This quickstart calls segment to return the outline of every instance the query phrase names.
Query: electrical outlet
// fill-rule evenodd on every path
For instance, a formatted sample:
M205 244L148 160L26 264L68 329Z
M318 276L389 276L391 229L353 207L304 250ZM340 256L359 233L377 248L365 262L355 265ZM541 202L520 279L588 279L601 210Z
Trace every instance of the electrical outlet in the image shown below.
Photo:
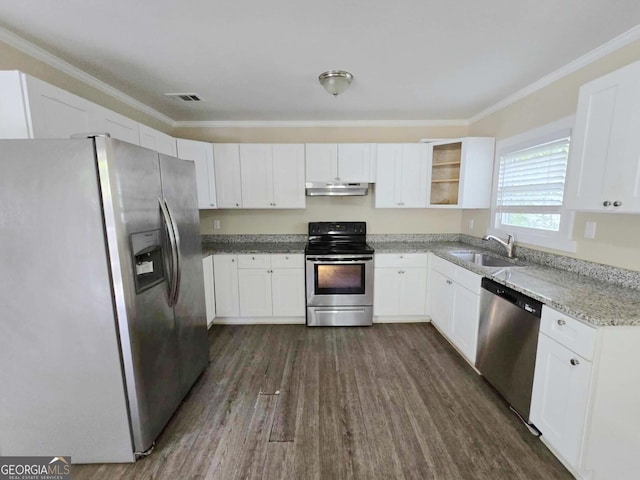
M586 221L585 223L584 236L585 239L594 239L596 235L596 222L594 221Z
M221 223L219 219L214 219L213 222L213 227L215 230L219 230L221 227Z
M470 219L472 220L469 220L468 224L468 228L469 230L473 230L474 226L474 219Z

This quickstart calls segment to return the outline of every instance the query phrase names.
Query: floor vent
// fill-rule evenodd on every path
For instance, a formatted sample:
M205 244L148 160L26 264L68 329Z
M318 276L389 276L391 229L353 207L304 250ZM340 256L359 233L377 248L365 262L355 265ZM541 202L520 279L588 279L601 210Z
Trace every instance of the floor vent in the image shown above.
M193 93L166 93L165 96L178 100L180 100L188 102L196 102L203 101L197 94Z

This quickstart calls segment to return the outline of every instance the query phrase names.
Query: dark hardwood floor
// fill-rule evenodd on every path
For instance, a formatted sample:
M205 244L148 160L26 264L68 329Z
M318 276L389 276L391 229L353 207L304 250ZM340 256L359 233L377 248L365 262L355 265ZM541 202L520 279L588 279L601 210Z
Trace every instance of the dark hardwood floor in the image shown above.
M569 479L573 478L539 440L518 421L495 391L469 367L430 324L378 324L370 328L308 328L296 325L234 326L214 326L209 333L211 363L160 436L153 454L133 464L81 465L73 466L73 479L332 479Z

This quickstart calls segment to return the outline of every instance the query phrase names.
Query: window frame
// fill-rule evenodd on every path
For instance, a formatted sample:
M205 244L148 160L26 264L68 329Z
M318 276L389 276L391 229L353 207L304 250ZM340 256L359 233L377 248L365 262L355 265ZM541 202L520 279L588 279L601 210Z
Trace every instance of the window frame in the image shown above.
M572 239L575 216L575 212L567 209L566 204L567 185L569 178L565 177L563 205L559 207L522 207L536 213L542 213L546 210L551 213L559 213L561 217L559 231L555 231L503 225L499 222L501 211L497 204L500 165L501 157L507 154L520 150L537 146L567 136L571 138L575 117L572 115L508 138L496 142L496 151L495 155L489 227L486 233L500 236L513 235L518 242L569 252L576 252L576 242Z

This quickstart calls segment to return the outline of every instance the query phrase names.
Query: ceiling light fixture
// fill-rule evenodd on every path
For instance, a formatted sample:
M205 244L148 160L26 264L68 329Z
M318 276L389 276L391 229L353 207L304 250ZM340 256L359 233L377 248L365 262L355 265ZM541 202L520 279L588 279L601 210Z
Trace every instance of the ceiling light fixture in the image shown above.
M339 95L347 89L353 80L353 75L348 72L340 70L329 70L319 75L319 81L326 91L334 96Z

